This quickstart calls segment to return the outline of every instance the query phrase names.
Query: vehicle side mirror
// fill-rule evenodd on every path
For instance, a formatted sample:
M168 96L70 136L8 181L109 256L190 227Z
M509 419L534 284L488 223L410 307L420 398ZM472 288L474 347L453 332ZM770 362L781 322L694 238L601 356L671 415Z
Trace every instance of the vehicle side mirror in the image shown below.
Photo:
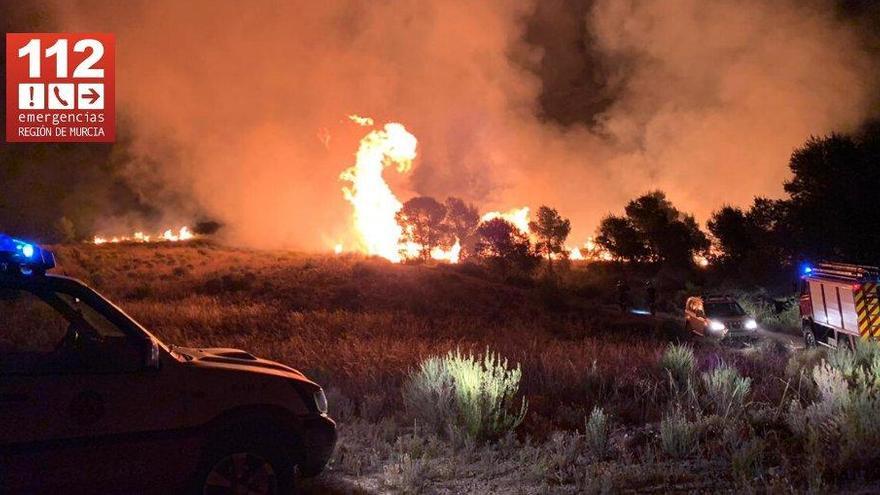
M159 370L160 366L160 355L158 343L153 339L149 339L145 348L144 364L146 369L155 370Z

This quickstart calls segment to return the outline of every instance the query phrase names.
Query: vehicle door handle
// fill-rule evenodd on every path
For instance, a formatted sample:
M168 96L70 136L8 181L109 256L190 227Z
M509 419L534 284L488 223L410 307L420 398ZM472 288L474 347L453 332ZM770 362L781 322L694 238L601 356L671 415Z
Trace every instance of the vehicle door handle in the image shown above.
M30 398L26 394L16 393L0 393L0 403L10 403L25 402Z

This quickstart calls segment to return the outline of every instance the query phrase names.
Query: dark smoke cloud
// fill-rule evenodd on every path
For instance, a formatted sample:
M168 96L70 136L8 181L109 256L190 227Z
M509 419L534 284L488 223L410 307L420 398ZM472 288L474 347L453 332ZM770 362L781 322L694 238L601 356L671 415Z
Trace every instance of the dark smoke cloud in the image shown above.
M165 212L183 218L203 210L226 223L229 237L240 243L322 249L350 236L350 206L343 200L337 175L350 164L364 130L344 118L353 113L405 124L420 140L419 157L410 177L389 177L403 200L412 194L457 195L479 203L485 210L548 203L573 219L575 241L590 235L600 217L647 189L663 188L677 205L703 219L722 203L745 204L755 195L779 195L789 152L810 135L855 128L872 109L876 68L858 33L838 18L829 4L788 1L727 0L595 1L350 1L327 2L105 1L58 2L54 11L63 29L117 33L118 104L133 121L135 141L124 176L146 199L189 195L193 211Z

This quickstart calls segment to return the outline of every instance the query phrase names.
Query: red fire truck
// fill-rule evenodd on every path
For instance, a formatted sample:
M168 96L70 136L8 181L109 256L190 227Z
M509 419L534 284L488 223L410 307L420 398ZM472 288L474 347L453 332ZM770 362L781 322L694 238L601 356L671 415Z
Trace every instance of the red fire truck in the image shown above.
M804 340L807 347L813 347L819 344L834 347L841 345L854 346L858 338L867 339L873 337L880 337L880 299L878 299L878 281L880 281L880 267L840 263L820 263L815 266L805 266L802 271L800 297L800 308Z

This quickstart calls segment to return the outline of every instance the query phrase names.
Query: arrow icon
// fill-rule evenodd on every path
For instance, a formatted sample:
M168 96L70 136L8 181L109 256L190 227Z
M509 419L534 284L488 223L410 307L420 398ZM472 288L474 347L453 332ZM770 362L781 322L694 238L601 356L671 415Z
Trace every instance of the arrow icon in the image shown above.
M94 105L97 100L99 99L101 95L93 88L89 88L89 93L81 94L81 98L89 100L91 105Z
M98 84L90 83L82 83L78 85L78 103L77 108L81 110L99 110L104 109L104 85L99 83Z

